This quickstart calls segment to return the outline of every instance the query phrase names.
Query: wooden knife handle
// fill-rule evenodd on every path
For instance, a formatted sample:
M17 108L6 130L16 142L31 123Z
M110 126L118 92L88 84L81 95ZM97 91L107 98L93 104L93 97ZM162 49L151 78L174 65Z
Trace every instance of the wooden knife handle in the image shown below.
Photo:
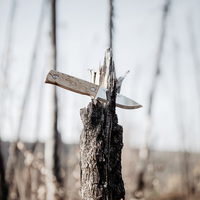
M90 97L95 98L99 88L99 86L89 82L82 80L66 74L58 72L58 71L51 70L47 75L45 82L51 84L56 85L60 87L77 93L90 96Z

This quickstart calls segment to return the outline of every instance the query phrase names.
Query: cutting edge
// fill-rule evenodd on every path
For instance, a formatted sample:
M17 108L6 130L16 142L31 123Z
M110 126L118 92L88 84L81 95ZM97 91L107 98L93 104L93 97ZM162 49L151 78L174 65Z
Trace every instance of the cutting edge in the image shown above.
M135 109L140 108L143 106L138 103L122 95L117 93L116 98L116 106L121 108L128 109ZM106 93L107 89L100 87L95 98L96 99L97 99L105 103L107 102L107 100Z

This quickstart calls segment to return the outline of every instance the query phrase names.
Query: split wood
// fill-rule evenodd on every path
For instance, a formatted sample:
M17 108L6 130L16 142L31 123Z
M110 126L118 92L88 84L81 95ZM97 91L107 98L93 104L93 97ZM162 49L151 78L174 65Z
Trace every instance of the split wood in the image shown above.
M122 179L121 154L123 146L123 130L122 126L118 125L118 119L115 111L116 105L115 101L116 97L116 90L120 91L122 81L125 76L117 80L114 65L112 58L112 53L111 49L107 49L104 60L104 65L99 68L98 72L94 72L94 70L89 70L92 80L92 82L103 87L108 89L107 94L107 102L105 105L97 100L92 100L87 107L80 110L81 119L83 123L83 128L80 139L80 168L81 174L80 178L81 186L81 196L82 200L119 200L124 199L125 194L124 183Z

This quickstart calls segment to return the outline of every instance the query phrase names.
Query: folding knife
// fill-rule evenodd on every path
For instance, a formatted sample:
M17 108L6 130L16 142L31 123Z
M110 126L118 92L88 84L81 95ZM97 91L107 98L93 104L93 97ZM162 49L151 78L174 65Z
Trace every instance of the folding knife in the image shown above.
M45 83L47 83L52 84L71 91L81 94L91 96L89 97L97 99L103 102L107 102L106 91L108 90L98 85L88 82L84 80L80 79L74 77L57 71L51 70L47 75ZM121 108L128 109L136 109L142 107L141 105L134 101L122 95L117 93L116 98L116 106Z

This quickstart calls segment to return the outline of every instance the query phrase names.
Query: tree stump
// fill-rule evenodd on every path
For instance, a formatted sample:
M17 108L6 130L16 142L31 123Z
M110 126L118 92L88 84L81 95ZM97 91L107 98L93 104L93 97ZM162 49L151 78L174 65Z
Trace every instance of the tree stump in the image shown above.
M80 177L81 185L81 196L82 200L117 200L124 199L125 194L124 183L122 179L121 166L121 153L123 145L123 130L122 126L118 125L118 119L115 112L116 104L115 102L117 89L118 87L120 92L121 83L116 78L115 68L112 59L112 53L110 49L107 49L103 66L99 68L98 72L94 72L94 70L90 70L92 81L94 83L102 86L108 88L107 95L107 102L105 105L97 100L92 100L87 107L80 110L81 119L83 123L83 128L80 139L80 168L81 173Z

